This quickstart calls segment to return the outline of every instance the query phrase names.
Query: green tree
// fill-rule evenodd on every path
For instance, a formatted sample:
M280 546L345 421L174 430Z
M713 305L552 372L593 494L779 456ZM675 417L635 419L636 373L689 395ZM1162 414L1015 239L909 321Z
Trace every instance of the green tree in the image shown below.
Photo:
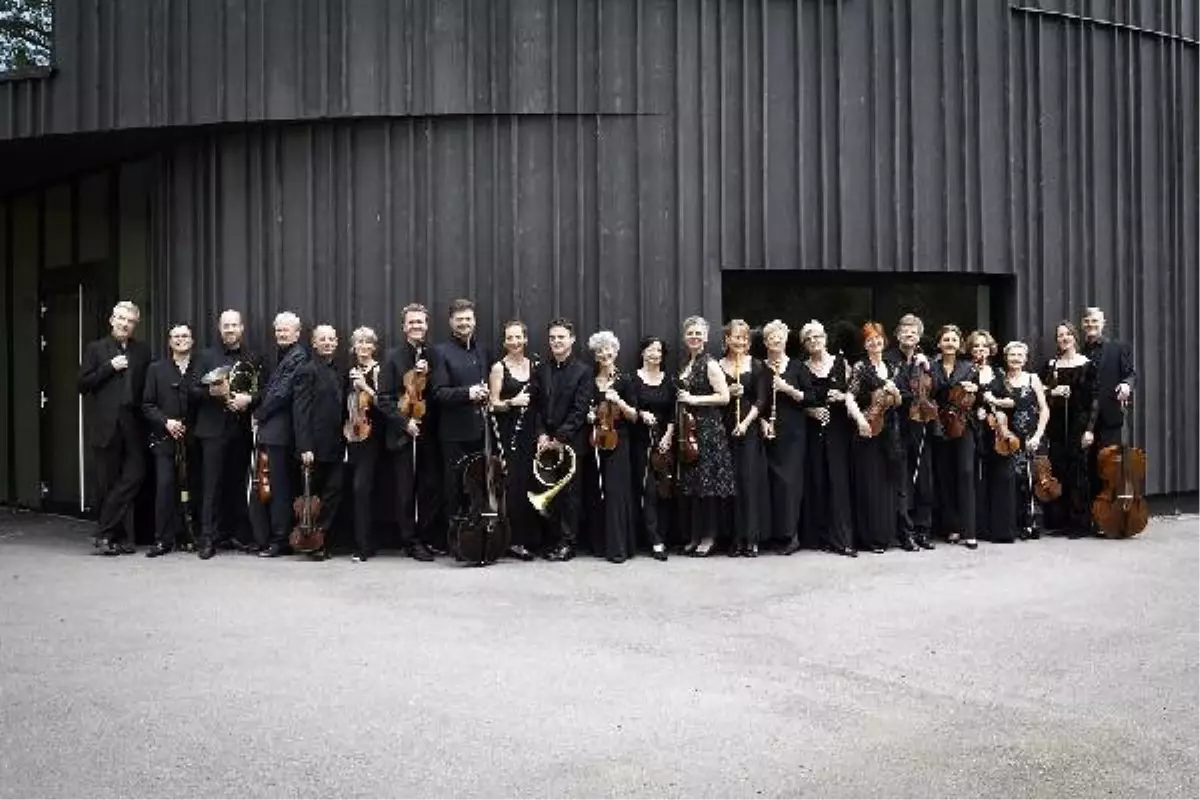
M0 0L0 72L32 66L43 66L51 64L53 0Z

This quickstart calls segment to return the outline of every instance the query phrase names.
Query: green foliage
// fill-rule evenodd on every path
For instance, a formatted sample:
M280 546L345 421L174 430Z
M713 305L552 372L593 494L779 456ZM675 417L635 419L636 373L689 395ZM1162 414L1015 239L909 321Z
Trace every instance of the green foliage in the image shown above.
M0 0L0 72L31 67L50 65L53 40L52 34L53 0Z

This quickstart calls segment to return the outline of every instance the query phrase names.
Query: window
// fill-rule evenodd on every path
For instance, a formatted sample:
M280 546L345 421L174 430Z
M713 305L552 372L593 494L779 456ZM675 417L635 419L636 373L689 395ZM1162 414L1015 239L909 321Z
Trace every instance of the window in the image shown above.
M0 0L0 73L47 67L51 65L52 41L53 0Z

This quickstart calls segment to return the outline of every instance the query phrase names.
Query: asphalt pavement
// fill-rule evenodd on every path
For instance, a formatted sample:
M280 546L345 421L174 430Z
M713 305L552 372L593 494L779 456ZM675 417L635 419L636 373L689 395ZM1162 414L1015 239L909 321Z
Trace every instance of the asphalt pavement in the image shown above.
M1155 520L1143 535L1127 541L1057 539L845 558L806 551L790 557L634 560L621 566L583 557L569 563L502 563L479 570L385 555L366 564L222 554L207 563L180 553L157 559L92 556L89 525L59 518L0 512L0 796L390 797L395 796L924 797L1196 797L1198 792L1198 528L1195 516Z

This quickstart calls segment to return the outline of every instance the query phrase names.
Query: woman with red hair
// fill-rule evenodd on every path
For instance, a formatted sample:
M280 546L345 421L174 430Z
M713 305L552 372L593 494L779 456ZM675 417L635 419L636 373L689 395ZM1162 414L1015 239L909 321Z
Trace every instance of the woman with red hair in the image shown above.
M847 407L857 429L852 448L855 506L855 525L859 548L880 554L895 543L898 515L896 504L900 491L902 449L900 438L900 425L896 410L904 400L896 383L898 369L884 360L883 355L887 342L883 328L878 322L866 322L861 331L866 358L855 365L850 377ZM919 549L909 536L899 543L909 552Z

